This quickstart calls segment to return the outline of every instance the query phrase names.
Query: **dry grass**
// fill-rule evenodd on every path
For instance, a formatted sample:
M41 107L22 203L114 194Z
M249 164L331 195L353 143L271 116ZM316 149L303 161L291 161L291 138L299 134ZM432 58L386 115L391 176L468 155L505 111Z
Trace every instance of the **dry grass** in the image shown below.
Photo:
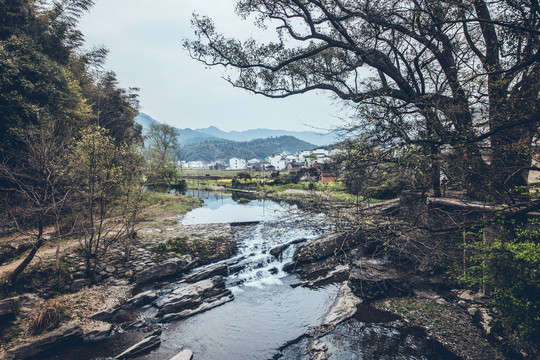
M69 318L66 306L62 304L57 300L52 300L44 304L36 313L30 320L29 329L29 333L32 335L39 335L45 332L53 330L59 327L61 323Z

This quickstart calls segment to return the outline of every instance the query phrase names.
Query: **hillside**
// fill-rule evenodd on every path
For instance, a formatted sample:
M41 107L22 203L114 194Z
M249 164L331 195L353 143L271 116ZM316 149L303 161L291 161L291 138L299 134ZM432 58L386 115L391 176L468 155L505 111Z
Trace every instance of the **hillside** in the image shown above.
M186 128L183 129L177 128L180 132L179 142L182 146L202 143L208 141L235 141L246 142L257 139L263 139L272 137L291 136L316 146L325 146L330 145L339 141L338 133L320 133L313 131L296 131L265 129L253 129L242 131L232 131L226 132L214 126L209 127L196 129ZM139 124L143 126L143 134L146 134L151 124L159 124L161 123L144 113L139 113L135 120Z
M254 158L263 159L272 154L284 152L295 153L304 150L314 149L316 145L300 140L292 136L281 136L279 137L261 139L257 139L245 142L221 141L208 141L198 144L186 145L183 150L186 155L186 161L196 161L200 160L209 162L216 161L221 159L226 160L232 157L236 157L246 159L250 159Z
M324 146L332 144L339 141L338 135L335 133L320 133L313 131L291 131L283 130L263 129L261 128L242 131L233 131L225 132L214 126L210 126L212 127L196 129L197 132L202 133L224 139L234 141L249 141L262 138L289 136L295 137L303 141L308 142L317 146Z

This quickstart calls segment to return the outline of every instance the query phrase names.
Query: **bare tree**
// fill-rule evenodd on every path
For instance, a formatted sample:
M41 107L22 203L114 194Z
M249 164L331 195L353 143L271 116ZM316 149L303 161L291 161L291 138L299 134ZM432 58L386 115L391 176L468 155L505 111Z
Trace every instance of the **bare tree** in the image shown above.
M24 237L33 238L32 247L30 252L11 274L9 280L13 285L18 277L31 262L39 249L47 240L58 239L65 235L61 233L62 213L70 197L72 188L63 178L66 149L65 137L55 121L39 121L39 125L30 127L19 134L20 147L24 147L25 151L14 151L10 153L1 152L0 173L0 182L1 190L8 195L4 199L4 210L1 215ZM46 239L44 232L47 225L52 225L55 229L54 235Z

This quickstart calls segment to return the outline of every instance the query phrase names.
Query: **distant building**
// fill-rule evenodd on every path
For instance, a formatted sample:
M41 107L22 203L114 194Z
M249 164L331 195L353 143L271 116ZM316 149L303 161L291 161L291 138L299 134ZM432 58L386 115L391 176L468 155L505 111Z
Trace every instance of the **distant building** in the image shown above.
M284 170L286 167L288 163L286 156L286 154L274 154L269 156L267 160L269 164L279 171L280 170Z
M243 170L247 168L247 164L246 160L237 158L231 158L229 161L229 169L234 170Z
M190 161L185 164L186 167L191 168L203 168L207 167L207 164L205 162L201 161Z

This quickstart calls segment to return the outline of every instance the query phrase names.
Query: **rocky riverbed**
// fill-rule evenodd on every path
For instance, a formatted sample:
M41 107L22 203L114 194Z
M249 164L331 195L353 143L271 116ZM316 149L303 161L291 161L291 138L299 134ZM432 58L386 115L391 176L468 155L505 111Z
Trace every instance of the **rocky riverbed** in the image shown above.
M180 225L174 217L161 222L163 226L141 230L128 258L120 247L112 251L92 279L85 279L83 271L84 264L76 254L66 255L69 264L67 282L61 289L69 293L54 299L67 305L71 316L57 329L39 336L29 336L28 324L36 309L49 302L48 279L37 277L29 284L41 290L37 293L9 298L0 302L0 317L13 325L4 330L4 341L0 355L6 358L25 358L48 352L60 345L101 343L117 333L133 334L116 353L106 354L118 359L136 357L160 346L162 329L168 323L194 316L235 300L235 296L227 287L223 277L242 270L242 258L227 262L237 250L236 235L248 230L239 224ZM418 235L416 229L377 226L377 233L353 232L333 232L311 241L305 238L292 239L274 248L262 252L280 260L289 247L297 246L291 261L282 270L299 276L299 281L290 285L312 288L338 282L340 289L334 303L318 325L302 335L283 344L273 358L296 358L309 359L348 358L360 344L354 339L356 331L370 331L365 318L358 320L359 314L374 313L376 309L399 316L400 322L424 328L426 335L448 352L445 358L459 357L464 359L505 358L485 339L490 332L490 310L478 295L458 290L442 289L433 269L410 272L404 259L390 257L382 258L373 249L384 244L382 235L395 238ZM193 355L192 350L179 348L171 359L190 359ZM374 220L381 224L400 222L382 217ZM387 206L378 204L378 209L394 208L395 202ZM345 343L347 348L336 348Z

